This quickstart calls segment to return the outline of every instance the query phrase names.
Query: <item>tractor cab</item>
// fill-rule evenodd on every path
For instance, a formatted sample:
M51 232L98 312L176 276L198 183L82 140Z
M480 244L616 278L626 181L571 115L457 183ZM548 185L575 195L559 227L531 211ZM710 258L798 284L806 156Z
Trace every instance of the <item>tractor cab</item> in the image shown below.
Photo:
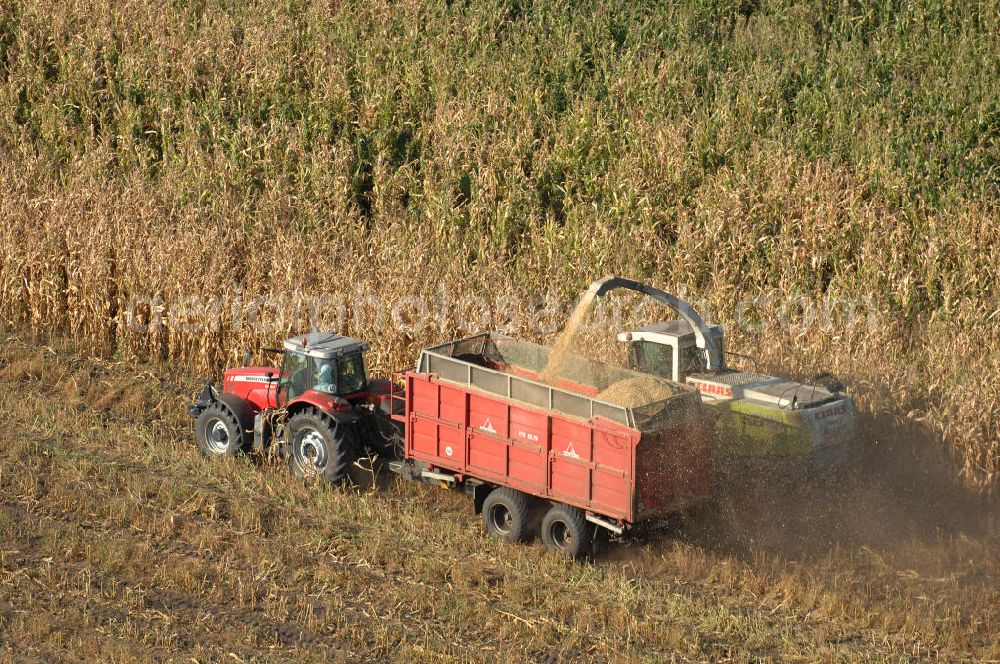
M308 391L313 391L344 398L366 391L368 386L363 355L369 348L367 343L348 337L331 333L316 332L288 339L283 343L284 356L278 385L277 398L278 405L284 405L293 401Z
M619 333L618 340L628 344L628 358L629 368L677 382L684 382L688 376L705 372L707 367L705 350L697 347L696 336L689 324L681 319L656 323L636 330ZM708 325L708 331L720 353L724 357L724 336L722 327L718 325Z

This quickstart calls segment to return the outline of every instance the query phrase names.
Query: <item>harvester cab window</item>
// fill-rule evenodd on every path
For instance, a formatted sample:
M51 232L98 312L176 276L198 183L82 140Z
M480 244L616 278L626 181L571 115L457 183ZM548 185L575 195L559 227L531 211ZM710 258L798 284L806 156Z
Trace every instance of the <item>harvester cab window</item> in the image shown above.
M663 377L669 380L673 380L673 346L649 341L639 341L632 344L632 356L630 364L637 370L646 373Z
M279 404L287 403L302 394L309 386L310 381L309 362L307 357L299 353L291 352L285 352L278 392L278 398Z
M360 353L355 353L341 357L337 360L338 366L338 381L341 394L345 395L355 393L363 390L366 384L365 370L363 360Z
M699 348L695 345L691 345L683 348L680 354L681 381L691 374L704 372L707 367L705 354L705 350Z

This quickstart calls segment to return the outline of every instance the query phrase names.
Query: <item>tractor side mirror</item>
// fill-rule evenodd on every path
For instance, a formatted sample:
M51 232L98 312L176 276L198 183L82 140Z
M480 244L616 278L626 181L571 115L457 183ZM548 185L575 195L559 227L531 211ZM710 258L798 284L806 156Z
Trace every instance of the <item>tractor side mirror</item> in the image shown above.
M252 356L252 353L249 349L244 353L243 367L249 367Z
M275 372L269 371L265 374L267 382L266 382L264 387L268 402L271 403L271 395L270 391L273 385L275 388L274 401L274 405L277 405L278 394L280 389L280 385L277 385L273 379Z

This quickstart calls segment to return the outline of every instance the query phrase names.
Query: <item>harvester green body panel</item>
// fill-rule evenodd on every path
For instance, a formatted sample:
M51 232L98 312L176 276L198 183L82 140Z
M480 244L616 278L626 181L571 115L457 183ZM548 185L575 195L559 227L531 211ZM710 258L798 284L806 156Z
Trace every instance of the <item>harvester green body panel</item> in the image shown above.
M722 461L774 462L791 461L820 469L845 463L849 459L855 436L853 403L849 397L839 396L829 402L809 409L793 410L747 400L716 401L706 398L706 403L718 409L720 416L717 426L718 434L718 458Z
M720 434L719 452L727 457L764 457L800 455L811 453L813 443L810 432L796 413L746 401L734 401L722 402L707 400L707 404L716 408L720 413L717 428Z
M730 371L717 373L699 373L688 376L686 381L701 392L705 403L718 409L721 415L718 422L718 456L721 461L792 461L816 468L823 468L840 464L847 460L854 438L854 406L850 397L815 386L759 374Z

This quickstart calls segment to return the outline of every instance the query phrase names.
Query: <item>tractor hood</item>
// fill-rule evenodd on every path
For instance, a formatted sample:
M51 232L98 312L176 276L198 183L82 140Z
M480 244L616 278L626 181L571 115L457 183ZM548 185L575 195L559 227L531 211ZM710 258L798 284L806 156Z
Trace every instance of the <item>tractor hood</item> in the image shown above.
M805 385L801 383L751 372L727 372L725 373L699 373L688 376L686 382L698 389L704 399L717 401L737 399L756 402L767 406L785 409L808 409L834 400L839 397L825 388L815 385Z
M255 411L267 407L274 407L280 373L278 369L271 367L241 367L226 370L224 374L223 391L236 396L250 403Z
M277 382L279 377L280 371L272 367L241 367L224 370L224 381L227 383L249 383L262 385Z

